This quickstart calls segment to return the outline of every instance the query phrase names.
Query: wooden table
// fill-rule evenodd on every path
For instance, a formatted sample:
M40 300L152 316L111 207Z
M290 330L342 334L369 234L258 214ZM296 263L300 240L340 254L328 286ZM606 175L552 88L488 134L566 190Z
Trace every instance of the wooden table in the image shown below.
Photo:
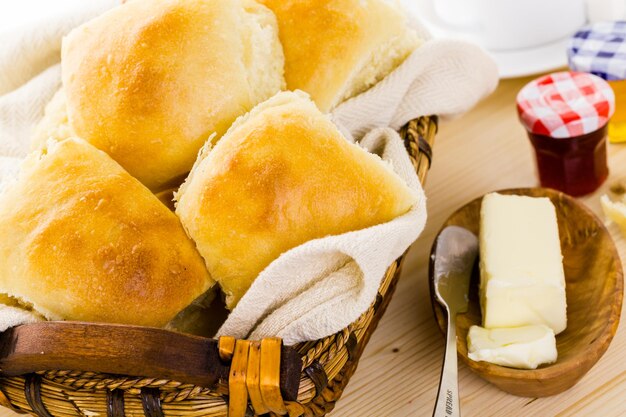
M453 121L443 121L436 141L434 162L427 183L429 218L426 229L410 253L393 300L365 352L358 369L332 416L343 417L386 417L431 416L436 395L444 343L432 315L427 284L428 253L435 234L447 217L457 208L475 197L497 189L537 185L530 145L515 113L514 100L516 93L529 79L503 81L494 94L469 113ZM626 328L622 326L605 356L576 386L565 393L551 398L519 398L504 393L477 377L461 364L459 381L463 416L594 416L626 416ZM614 182L626 175L626 145L612 145L610 149L611 176L601 190L582 200L600 214L598 197ZM626 243L615 227L610 227L622 257L626 254ZM10 411L1 408L0 417L17 416Z
M332 416L395 417L431 415L436 396L444 344L444 340L433 319L427 285L429 251L436 232L451 213L465 203L487 192L499 189L537 185L532 149L525 132L518 121L514 104L517 92L530 78L503 81L496 92L472 111L454 121L442 121L435 145L433 165L426 184L429 219L425 230L410 252L394 297L363 355L357 370ZM599 362L575 387L560 395L547 398L520 398L504 393L476 376L461 364L459 378L462 413L463 417L512 416L626 416L626 322L622 324L609 349ZM600 215L599 196L606 192L611 184L626 177L626 144L609 146L611 176L601 189L582 200ZM623 260L626 253L626 243L615 226L610 229Z

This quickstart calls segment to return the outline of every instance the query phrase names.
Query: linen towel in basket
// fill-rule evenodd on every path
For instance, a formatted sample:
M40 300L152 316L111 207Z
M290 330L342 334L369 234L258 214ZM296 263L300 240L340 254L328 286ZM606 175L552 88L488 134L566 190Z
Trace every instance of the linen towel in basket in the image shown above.
M389 222L362 230L310 241L283 254L263 271L218 332L241 338L282 337L287 344L319 339L341 330L357 319L372 303L386 268L408 248L421 232L426 220L426 198L396 130L414 117L431 114L450 115L466 111L495 88L497 81L497 71L494 63L480 48L459 41L427 39L401 66L370 90L338 106L331 117L345 135L385 159L420 197L418 203L407 213ZM99 0L76 5L75 9L65 11L54 19L24 27L17 32L0 35L0 119L0 157L0 164L8 164L0 173L10 178L16 158L22 158L28 153L32 130L43 114L43 109L60 85L60 37L82 22L115 5L117 1ZM426 33L417 21L411 21L421 34Z

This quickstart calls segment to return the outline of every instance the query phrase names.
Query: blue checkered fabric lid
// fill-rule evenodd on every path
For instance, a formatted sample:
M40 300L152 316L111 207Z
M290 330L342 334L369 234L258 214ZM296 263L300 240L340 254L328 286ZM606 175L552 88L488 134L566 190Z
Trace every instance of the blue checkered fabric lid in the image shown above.
M592 73L606 80L619 80L626 79L626 21L611 21L609 22L600 22L589 25L578 31L570 40L567 51L569 67L575 71Z

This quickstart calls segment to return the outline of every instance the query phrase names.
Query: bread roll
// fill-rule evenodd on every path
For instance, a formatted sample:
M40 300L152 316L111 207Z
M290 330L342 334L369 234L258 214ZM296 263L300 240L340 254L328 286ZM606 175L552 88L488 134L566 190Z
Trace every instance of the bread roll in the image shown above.
M191 168L203 143L214 133L221 136L237 117L280 90L284 86L283 71L284 59L278 38L275 17L267 8L251 0L134 0L107 12L72 31L62 42L62 76L70 124L76 134L110 155L130 173L153 191L158 191L175 181L180 184Z
M235 123L212 150L203 152L178 194L177 213L204 259L211 275L221 286L227 297L227 306L232 309L260 272L282 253L309 240L364 228L388 221L408 211L417 199L416 194L378 157L347 141L327 117L323 115L303 93L284 92L261 104Z
M36 127L32 142L30 147L34 150L44 146L48 139L63 140L75 135L69 124L67 113L66 99L64 90L61 88L53 97L47 105L45 109L43 118Z
M259 0L275 13L278 21L280 38L285 53L285 78L289 90L301 89L308 92L321 110L327 112L341 102L368 89L398 66L420 43L415 32L407 28L405 16L389 2L382 0Z
M43 151L31 154L23 164L19 175L0 196L0 294L7 294L48 319L57 319L134 324L161 327L196 298L214 285L193 243L187 236L177 217L171 212L146 188L104 153L80 139L67 139L60 142L50 141Z

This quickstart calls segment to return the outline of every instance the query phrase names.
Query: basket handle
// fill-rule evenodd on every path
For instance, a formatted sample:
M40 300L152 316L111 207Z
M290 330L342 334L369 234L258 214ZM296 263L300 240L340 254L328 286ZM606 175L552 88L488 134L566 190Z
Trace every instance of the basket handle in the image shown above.
M0 333L0 376L16 376L41 371L67 370L96 372L110 374L165 379L211 388L219 381L228 381L231 374L231 360L225 353L226 339L221 344L221 350L216 340L159 329L136 326L74 322L43 322L19 326ZM279 381L280 393L285 401L296 401L302 364L300 354L292 348L283 346L279 338L270 343L276 351L275 360L279 362Z

